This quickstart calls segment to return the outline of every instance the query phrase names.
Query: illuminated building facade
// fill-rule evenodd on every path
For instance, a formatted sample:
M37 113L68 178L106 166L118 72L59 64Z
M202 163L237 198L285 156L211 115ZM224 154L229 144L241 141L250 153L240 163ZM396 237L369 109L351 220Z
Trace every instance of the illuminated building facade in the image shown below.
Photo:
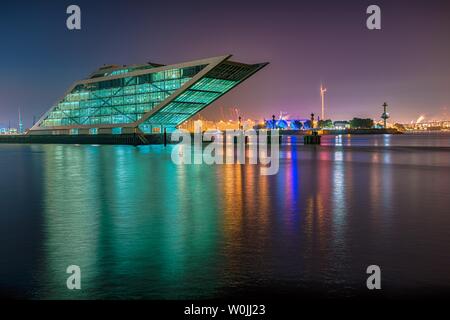
M293 130L310 130L311 128L311 121L307 119L282 119L274 120L276 119L272 119L270 120L265 120L265 127L268 129L272 129Z
M92 74L87 79L76 82L56 104L30 129L29 134L87 134L160 133L166 130L170 132L220 97L266 65L268 63L254 64L246 64L229 61L230 55L171 65L163 65L150 63L142 65L122 66L111 65L102 67Z

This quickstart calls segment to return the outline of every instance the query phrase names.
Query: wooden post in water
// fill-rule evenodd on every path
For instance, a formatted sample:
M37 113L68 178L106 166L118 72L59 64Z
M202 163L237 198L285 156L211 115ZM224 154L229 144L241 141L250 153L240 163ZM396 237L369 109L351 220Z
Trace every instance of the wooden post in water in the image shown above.
M311 135L305 135L304 138L304 143L305 145L310 144L320 145L321 141L321 137L320 134L319 136L317 131L313 131Z
M167 133L166 128L164 128L163 139L164 143L164 147L168 146L167 145Z

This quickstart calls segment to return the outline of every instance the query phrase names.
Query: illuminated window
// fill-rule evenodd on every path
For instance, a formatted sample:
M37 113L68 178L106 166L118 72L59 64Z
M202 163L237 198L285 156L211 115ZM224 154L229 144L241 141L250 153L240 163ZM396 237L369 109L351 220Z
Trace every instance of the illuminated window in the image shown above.
M141 132L147 133L151 133L151 126L149 125L143 124L145 125L141 125L140 128L143 131Z
M98 128L90 128L89 130L89 134L93 135L97 135L98 133Z
M117 128L112 128L112 134L122 134L122 128L120 127L115 127Z

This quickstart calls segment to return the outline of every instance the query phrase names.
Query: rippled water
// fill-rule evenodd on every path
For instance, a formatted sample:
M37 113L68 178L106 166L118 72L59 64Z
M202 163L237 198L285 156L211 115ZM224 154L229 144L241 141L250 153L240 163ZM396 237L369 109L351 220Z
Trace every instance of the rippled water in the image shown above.
M7 296L34 298L151 298L159 299L204 298L257 295L269 296L312 293L329 296L357 296L366 292L366 266L373 264L381 266L383 293L389 296L445 292L450 292L450 135L404 135L400 136L323 136L323 146L302 146L295 137L286 138L282 147L279 174L261 177L258 165L175 166L169 157L173 146L141 146L0 145L0 260L0 294ZM66 290L66 268L74 263L82 269L82 291Z

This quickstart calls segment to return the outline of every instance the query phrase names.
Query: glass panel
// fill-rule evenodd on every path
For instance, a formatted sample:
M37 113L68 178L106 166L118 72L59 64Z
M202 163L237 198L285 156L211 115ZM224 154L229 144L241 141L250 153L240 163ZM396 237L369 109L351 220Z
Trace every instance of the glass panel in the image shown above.
M116 128L112 128L112 134L121 134L122 132L122 128L118 127Z
M166 106L161 110L153 115L142 124L139 129L143 130L148 125L160 125L163 127L172 129L188 119L211 103L223 94L228 91L239 83L239 81L225 80L205 77L200 80ZM165 86L169 86L171 82L167 81Z

